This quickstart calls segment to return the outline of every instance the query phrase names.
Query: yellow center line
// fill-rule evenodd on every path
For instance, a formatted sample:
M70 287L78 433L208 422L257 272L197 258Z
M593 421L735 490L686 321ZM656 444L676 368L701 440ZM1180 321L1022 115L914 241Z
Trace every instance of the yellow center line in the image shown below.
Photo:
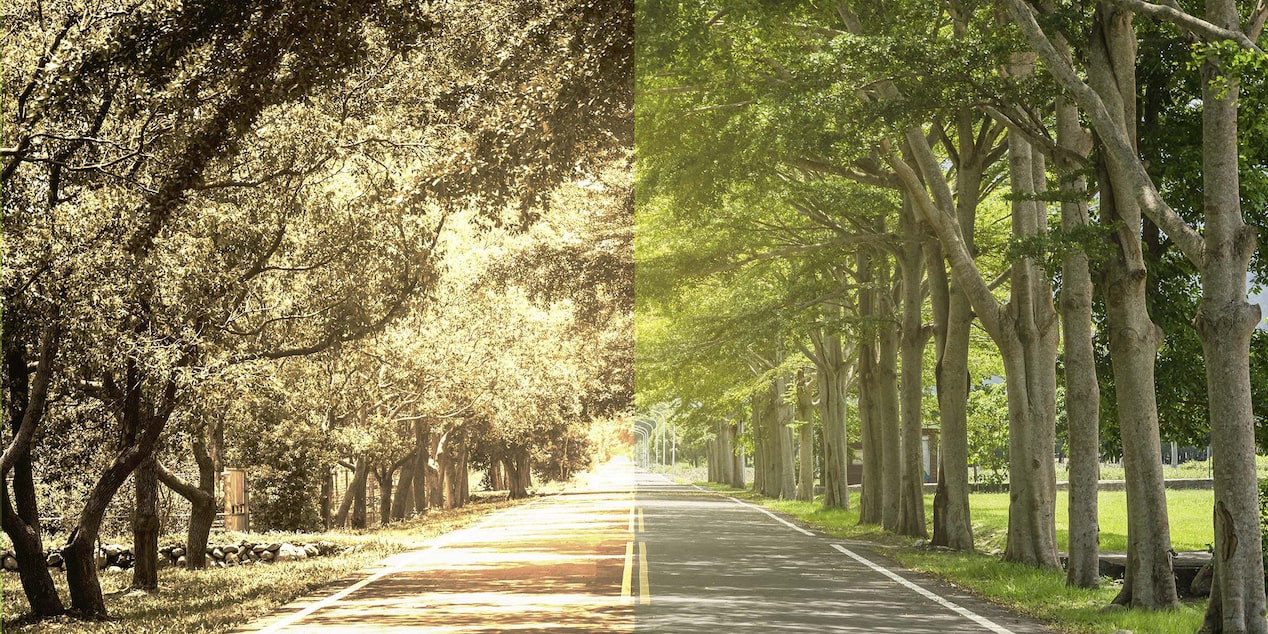
M643 511L640 506L637 510L638 514L638 518L639 532L645 532Z
M635 508L631 506L628 521L628 532L632 534L635 533Z
M639 574L640 596L640 604L648 606L651 602L650 591L648 577L648 567L646 542L640 540L639 544L640 556L640 570Z
M622 603L627 603L631 602L632 579L634 563L634 542L627 542L622 583Z

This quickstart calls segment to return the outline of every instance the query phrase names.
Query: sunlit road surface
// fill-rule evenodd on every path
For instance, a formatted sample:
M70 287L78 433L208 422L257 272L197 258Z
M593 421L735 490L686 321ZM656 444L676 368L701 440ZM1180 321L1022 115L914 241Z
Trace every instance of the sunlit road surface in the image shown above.
M398 555L319 594L296 601L243 632L668 632L859 632L1032 634L1049 631L930 579L897 569L862 545L828 538L746 503L691 486L673 485L661 476L638 472L627 465L609 465L572 491L493 514L481 523L428 542L423 549Z
M439 537L418 550L391 557L375 568L319 594L282 607L274 616L243 631L284 633L511 632L633 632L634 625L633 602L621 597L634 483L631 467L604 468L571 491L494 513L477 525Z

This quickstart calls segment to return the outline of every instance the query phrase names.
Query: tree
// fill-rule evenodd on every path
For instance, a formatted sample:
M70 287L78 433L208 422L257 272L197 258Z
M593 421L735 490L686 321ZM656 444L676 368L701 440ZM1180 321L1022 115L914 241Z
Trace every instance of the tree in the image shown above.
M446 216L456 207L479 206L487 222L509 203L521 207L520 227L529 225L550 191L583 168L626 154L631 141L631 8L621 3L560 3L526 12L513 0L494 9L457 2L434 13L387 1L330 8L302 2L129 7L28 4L17 7L17 37L32 46L6 46L4 180L5 231L11 236L5 261L5 318L35 321L60 312L63 354L50 379L69 403L97 402L118 424L117 455L103 470L66 551L72 606L87 618L106 614L91 553L105 508L132 469L148 461L164 430L202 378L234 365L312 355L380 331L434 283L433 253ZM428 113L446 115L448 134L434 134L435 117L410 123L415 139L381 138L362 125L416 109L375 109L370 94L424 95ZM21 513L5 513L6 530L30 532L34 496L28 482L14 480ZM39 346L36 332L5 323L5 358L27 357ZM153 504L137 507L137 547L153 553ZM493 25L478 46L453 27L476 15ZM396 72L429 53L445 60L432 74ZM34 578L32 604L44 616L62 608L37 596L51 586ZM152 558L142 557L136 573L141 586L154 585ZM21 471L29 440L20 440L10 455ZM154 500L152 478L137 497ZM201 502L207 485L185 490ZM406 168L403 183L387 165Z
M1204 218L1201 235L1163 200L1132 144L1130 132L1116 122L1105 96L1096 86L1083 82L1057 53L1029 7L1017 0L1009 3L1012 17L1063 88L1078 102L1105 145L1106 161L1130 184L1136 203L1177 245L1201 273L1203 297L1196 320L1206 363L1213 451L1222 457L1216 462L1215 579L1204 631L1265 631L1262 553L1255 548L1234 548L1233 543L1254 544L1256 495L1253 454L1253 416L1250 402L1249 339L1261 316L1257 307L1246 303L1246 274L1255 246L1254 232L1244 224L1240 204L1237 110L1238 79L1232 66L1240 58L1263 56L1254 42L1261 36L1267 7L1256 7L1244 31L1233 0L1207 3L1205 20L1179 9L1146 2L1125 2L1121 8L1163 18L1206 45L1202 63ZM1133 37L1118 46L1133 46ZM1135 56L1119 48L1119 52L1130 58Z

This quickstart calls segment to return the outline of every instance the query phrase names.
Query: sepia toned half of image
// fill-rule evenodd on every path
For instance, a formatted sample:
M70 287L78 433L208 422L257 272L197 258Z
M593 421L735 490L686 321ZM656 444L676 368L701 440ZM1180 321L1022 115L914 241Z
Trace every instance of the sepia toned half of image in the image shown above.
M451 631L462 628L551 630L571 622L605 630L632 625L632 614L595 579L620 576L624 546L566 532L592 511L567 508L560 493L585 489L612 465L627 464L633 437L633 3L625 0L251 0L13 0L0 4L0 179L3 207L3 421L0 433L0 592L3 632Z

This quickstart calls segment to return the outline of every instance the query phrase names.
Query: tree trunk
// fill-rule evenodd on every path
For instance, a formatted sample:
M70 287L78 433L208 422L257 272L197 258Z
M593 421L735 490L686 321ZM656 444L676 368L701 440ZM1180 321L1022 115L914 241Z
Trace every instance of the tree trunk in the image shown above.
M415 448L416 452L413 487L414 505L414 510L420 513L426 512L428 505L428 484L427 480L430 458L430 426L424 421L415 421L414 431L415 435Z
M166 381L161 401L157 406L142 403L143 375L133 362L128 362L123 389L124 397L120 412L123 434L115 459L95 483L63 554L72 609L76 610L83 619L97 619L107 617L107 612L96 568L96 544L105 512L120 487L141 462L149 456L176 403L176 383L170 379Z
M858 390L859 413L861 422L860 437L861 435L863 469L861 487L860 524L881 524L882 520L883 497L882 488L884 454L881 450L882 441L876 409L875 345L867 339L860 342L858 364L859 385Z
M31 454L32 442L18 447L16 441L6 451L12 462L12 499L9 490L10 484L0 471L0 525L13 544L14 553L19 565L19 577L33 615L40 618L55 616L65 611L45 559L33 474ZM30 411L32 397L45 399L40 393L32 394L25 350L14 338L12 334L7 334L5 342L5 371L7 375L9 420L15 439L21 435L20 427L25 422L35 426L34 413ZM50 352L46 363L42 354L41 365L51 363L53 356Z
M529 453L527 449L521 449L517 457L517 473L520 480L519 486L520 490L524 491L524 496L527 497L527 492L532 485L532 477Z
M882 496L882 525L885 530L897 531L900 507L903 464L902 437L900 423L900 409L897 367L900 335L897 321L892 318L897 312L889 292L891 278L888 258L882 257L879 261L878 289L876 293L879 319L878 328L878 355L874 373L876 394L874 402L876 425L880 432L881 451L883 455L881 492Z
M722 448L722 453L720 457L722 461L721 468L722 484L732 484L736 477L734 472L736 463L735 454L739 449L735 441L735 427L736 423L725 419L721 424L720 435L720 440Z
M527 491L519 485L521 481L518 475L513 458L506 458L504 461L504 468L507 475L509 487L509 495L510 499L522 499L527 497Z
M412 487L414 462L415 458L411 454L401 466L391 506L391 516L393 520L403 520L409 515L413 501Z
M1000 312L998 345L1004 358L1009 414L1009 450L1010 494L1009 523L1004 560L1058 569L1055 521L1055 363L1059 339L1058 327L1052 292L1045 273L1031 257L1014 262L1009 302ZM1008 137L1010 181L1016 198L1012 201L1014 238L1025 239L1041 236L1046 230L1046 205L1034 198L1047 187L1043 160L1021 136L1010 133Z
M325 472L322 479L320 505L320 510L322 521L323 531L327 531L331 530L333 521L332 514L333 479L333 475L328 466L323 466Z
M794 407L786 402L785 396L787 389L787 377L781 372L772 383L773 425L772 433L778 487L778 497L782 499L794 499L796 494L796 473L794 439L793 431L791 427ZM777 351L776 363L782 363L784 356L782 350Z
M1264 571L1255 464L1255 424L1250 393L1249 340L1262 315L1258 307L1247 302L1247 267L1256 249L1256 231L1244 223L1240 207L1237 101L1240 87L1237 77L1222 66L1223 60L1212 54L1203 65L1203 193L1205 220L1206 263L1201 268L1203 296L1195 322L1203 347L1208 389L1215 497L1214 522L1215 549L1213 586L1204 621L1204 629L1211 632L1263 634L1266 630ZM1206 4L1206 19L1219 27L1236 31L1241 27L1234 0L1209 0Z
M895 528L898 533L909 536L927 538L923 490L923 366L924 350L927 340L923 326L921 283L924 277L924 260L921 231L910 202L905 200L901 216L903 243L900 262L902 285L901 367L901 466L898 515Z
M823 462L821 479L824 487L824 507L849 509L848 448L846 422L846 397L849 379L840 336L836 334L820 334L813 338L822 363L816 371L819 390L819 408L822 424Z
M501 461L494 459L490 460L489 471L489 475L490 485L493 490L503 490L505 486Z
M209 493L206 497L196 500L191 500L191 514L187 531L186 552L186 568L205 568L210 533L215 521L217 513L214 496Z
M468 469L468 449L465 442L460 442L457 448L457 454L452 462L452 493L451 500L452 508L460 508L466 505L469 496Z
M1163 335L1148 315L1146 302L1147 278L1140 237L1141 211L1131 191L1130 176L1117 165L1097 166L1101 183L1101 220L1111 228L1116 249L1104 266L1105 310L1123 452L1128 514L1128 555L1123 587L1114 603L1157 610L1179 605L1171 563L1170 541L1154 385L1154 365ZM1089 83L1105 96L1107 106L1134 144L1136 137L1135 37L1130 12L1120 11L1102 1L1097 7L1097 37L1092 37L1088 65Z
M968 299L958 285L948 285L944 340L939 349L935 374L940 424L938 482L933 509L934 517L933 544L959 550L974 551L969 498L967 424L967 404L969 385L968 355L973 314ZM931 287L937 283L932 280L939 278L946 284L944 268L938 275L931 275ZM943 266L939 249L939 269Z
M1099 487L1099 389L1097 381L1091 325L1093 290L1087 253L1079 249L1070 249L1063 258L1060 306L1064 338L1065 402L1068 426L1069 468L1068 502L1069 514L1067 585L1094 589L1099 583L1098 497ZM1061 195L1062 230L1072 235L1089 224L1086 178L1074 163L1059 163ZM1087 156L1091 144L1086 131L1080 127L1076 105L1060 97L1057 104L1057 141L1066 149L1080 156Z
M720 447L720 439L716 437L707 441L705 446L707 455L706 465L707 471L707 481L711 483L721 482L720 469L721 452Z
M369 459L363 457L361 462L367 463L363 468L359 462L358 467L364 469L360 479L354 477L352 484L352 507L350 517L350 527L358 529L367 528L368 512L367 504L368 500L368 482L371 470L368 465Z
M753 487L754 491L764 495L768 493L766 456L767 432L764 422L763 405L760 393L755 392L751 398L751 420L753 447L754 451L753 456L754 472Z
M186 569L201 569L206 567L206 548L209 541L209 535L217 513L214 494L217 471L214 458L202 436L207 430L196 430L192 444L192 453L199 470L199 480L197 486L184 481L164 467L161 463L155 462L154 467L156 479L191 503L191 515L187 532L186 551ZM213 440L215 431L211 431Z
M729 438L733 447L731 470L731 486L738 489L744 489L746 485L745 481L744 452L743 446L739 443L740 437L743 433L744 421L742 414L737 416L734 424L730 426L729 433Z
M930 293L935 325L936 354L935 379L940 425L938 479L933 508L933 545L970 551L975 549L969 504L967 409L970 380L968 362L973 310L963 285L952 279L940 243L935 242L927 247ZM1000 129L989 119L981 120L982 134L975 130L976 113L962 109L957 115L956 130L958 142L957 184L954 203L955 213L960 227L974 227L981 193L983 174ZM976 254L973 231L963 233L964 245L972 257Z
M0 511L2 515L4 530L9 537L13 545L14 554L19 566L18 573L33 616L44 618L62 614L65 610L47 565L41 537L38 526L33 527L21 520L12 507L6 487L0 489ZM20 471L22 467L20 459L14 470Z
M796 492L796 499L809 502L814 500L814 443L813 404L808 382L805 376L804 370L799 370L796 379L796 416L798 423L799 442L798 449L799 470Z
M393 470L390 465L375 470L375 476L377 481L379 492L378 498L379 504L379 522L381 526L387 526L391 521L391 508L393 484Z
M362 457L355 460L353 476L346 489L334 521L335 525L341 527L348 526L351 517L352 526L356 528L356 514L353 508L356 504L359 490L361 509L361 527L364 527L365 517L365 489L369 471L368 459Z
M1049 280L1031 256L1023 256L1011 266L1009 302L1001 307L974 263L951 203L952 196L941 167L922 130L913 127L904 136L925 180L893 152L887 158L927 222L934 228L958 283L962 284L984 328L999 347L1004 361L1009 411L1010 512L1005 559L1043 567L1058 567L1055 521L1055 362L1059 339L1056 314ZM1045 182L1043 162L1022 137L1009 133L1010 180L1015 196L1012 202L1012 230L1016 240L1040 238L1046 229L1046 206L1037 200L1037 186ZM935 190L936 204L924 187L926 181Z
M160 521L158 515L158 499L159 485L154 457L150 456L143 460L134 472L135 504L133 519L133 550L135 557L131 587L151 592L157 590L158 582L157 568Z

